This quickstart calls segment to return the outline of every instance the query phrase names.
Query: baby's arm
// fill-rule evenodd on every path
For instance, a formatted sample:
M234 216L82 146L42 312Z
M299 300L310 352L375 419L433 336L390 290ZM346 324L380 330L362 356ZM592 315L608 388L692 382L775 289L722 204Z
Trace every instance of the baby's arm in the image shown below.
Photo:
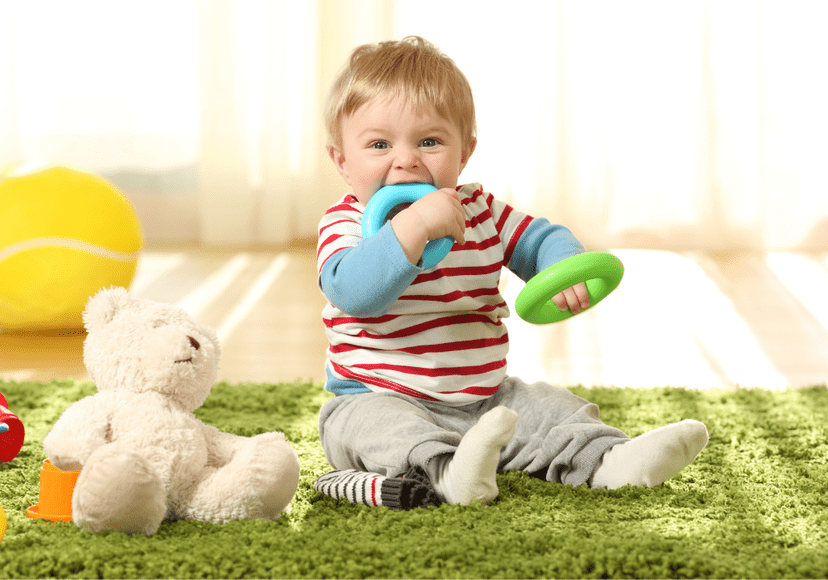
M395 216L391 221L394 232L409 261L415 265L419 262L427 242L449 236L453 238L460 244L464 243L464 236L466 221L459 194L454 189L444 188L429 193Z
M355 316L370 317L383 315L423 270L417 266L427 241L451 236L460 242L464 242L465 216L458 193L451 188L431 192L395 216L374 235L360 240L357 244L335 250L325 261L320 270L319 284L327 299L342 311ZM328 213L326 219L341 230L326 230L327 239L340 244L347 238L356 236L349 219L337 220L336 214Z
M413 265L408 260L398 241L390 224L385 224L376 234L363 240L356 246L341 249L331 256L322 267L319 280L320 286L327 299L340 310L354 316L366 317L383 315L408 287L422 270Z
M566 227L553 225L543 218L533 219L524 231L517 243L509 267L526 282L540 271L568 257L584 252L585 248ZM581 282L555 295L552 300L561 311L569 310L576 314L589 307L589 298L585 283Z

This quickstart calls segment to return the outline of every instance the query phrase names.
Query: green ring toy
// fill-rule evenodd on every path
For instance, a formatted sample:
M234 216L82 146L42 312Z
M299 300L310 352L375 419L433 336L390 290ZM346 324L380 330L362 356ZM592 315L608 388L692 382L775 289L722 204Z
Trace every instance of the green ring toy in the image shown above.
M531 323L542 324L563 321L575 315L570 311L560 311L550 299L558 293L580 282L586 282L591 308L601 301L617 287L623 277L624 267L620 260L614 255L604 252L587 252L564 259L552 265L534 276L519 293L515 303L515 309L520 317Z

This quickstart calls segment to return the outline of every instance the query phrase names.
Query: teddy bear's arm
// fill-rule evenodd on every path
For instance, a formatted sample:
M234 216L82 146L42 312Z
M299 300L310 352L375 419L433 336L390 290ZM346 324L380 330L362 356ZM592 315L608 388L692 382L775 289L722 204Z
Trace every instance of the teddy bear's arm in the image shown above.
M67 470L80 469L94 450L108 442L110 437L110 420L115 408L102 397L96 395L84 398L70 406L61 416L43 441L43 447L51 463L60 469Z

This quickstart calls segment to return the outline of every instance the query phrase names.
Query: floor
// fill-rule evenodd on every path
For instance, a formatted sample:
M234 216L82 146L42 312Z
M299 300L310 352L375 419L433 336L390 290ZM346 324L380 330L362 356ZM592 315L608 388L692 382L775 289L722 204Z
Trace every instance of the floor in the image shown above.
M719 254L638 250L613 250L625 265L625 276L618 289L595 308L563 323L533 326L513 315L509 320L511 343L509 372L528 380L542 379L560 385L715 388L757 387L774 390L828 383L828 253L749 253ZM223 351L219 379L234 383L323 380L326 342L319 314L325 302L315 283L315 247L306 245L285 251L207 252L196 249L152 249L144 252L131 290L135 295L178 305L218 331ZM79 331L34 333L0 333L0 379L45 381L63 378L88 379L82 360L83 333ZM524 283L509 274L502 281L502 292L511 306Z

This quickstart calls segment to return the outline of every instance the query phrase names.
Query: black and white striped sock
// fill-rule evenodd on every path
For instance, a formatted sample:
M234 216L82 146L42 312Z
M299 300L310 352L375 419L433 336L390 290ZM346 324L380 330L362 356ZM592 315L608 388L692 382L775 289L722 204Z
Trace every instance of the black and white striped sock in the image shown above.
M389 478L379 474L352 469L332 471L319 477L313 485L315 490L336 499L346 499L353 503L360 503L370 506L384 506L396 510L407 510L417 507L437 506L442 503L422 468L414 467L399 478Z

